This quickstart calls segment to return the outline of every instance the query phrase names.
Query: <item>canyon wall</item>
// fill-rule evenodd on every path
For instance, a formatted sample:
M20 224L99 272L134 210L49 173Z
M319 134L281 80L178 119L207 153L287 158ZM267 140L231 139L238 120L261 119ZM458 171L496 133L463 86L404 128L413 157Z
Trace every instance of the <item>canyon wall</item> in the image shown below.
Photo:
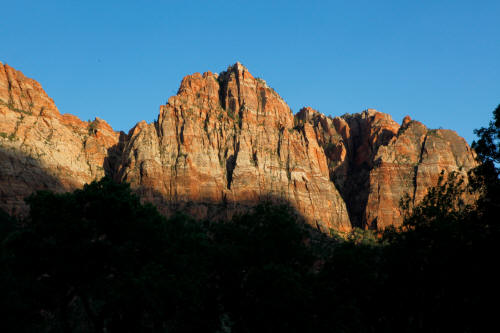
M22 215L26 212L25 197L37 190L66 191L81 187L86 183L104 176L113 148L119 140L119 135L104 121L97 118L92 122L85 122L70 114L60 114L52 99L46 94L39 83L24 76L21 72L0 63L0 208L14 215Z
M400 126L388 115L370 109L358 114L330 118L308 107L294 115L283 99L261 79L254 78L245 67L238 63L219 74L197 73L184 78L177 94L161 107L157 121L152 123L140 122L127 134L115 131L102 119L84 122L69 114L61 115L53 102L37 82L8 66L0 64L0 207L12 214L23 215L28 210L22 199L36 190L68 191L106 175L129 183L144 201L153 202L166 216L180 210L199 218L224 219L248 209L262 200L290 203L312 226L326 232L333 230L348 232L352 227L381 228L402 223L398 200L407 192L417 202L424 196L429 186L435 185L441 171L461 170L465 172L476 165L473 153L463 138L449 130L431 130L407 117Z

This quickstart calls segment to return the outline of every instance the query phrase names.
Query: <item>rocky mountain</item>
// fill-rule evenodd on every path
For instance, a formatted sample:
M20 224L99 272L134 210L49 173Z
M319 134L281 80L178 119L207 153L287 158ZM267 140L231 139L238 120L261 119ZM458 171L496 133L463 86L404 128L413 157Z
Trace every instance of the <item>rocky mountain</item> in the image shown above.
M401 223L399 200L404 193L409 193L416 203L424 196L429 186L435 185L441 171L461 170L465 172L476 165L474 154L463 138L449 130L431 130L407 117L399 125L388 115L370 109L357 114L331 118L307 107L294 115L284 100L261 79L253 77L245 67L237 63L220 74L197 73L184 78L177 94L161 107L157 121L149 124L141 120L128 134L114 131L102 118L86 122L68 114L62 114L37 82L8 66L0 64L0 208L14 214L23 215L27 208L22 199L37 189L68 191L107 174L116 180L129 182L142 199L154 203L165 215L180 210L199 218L223 219L245 210L263 200L285 201L291 204L312 225L326 232L330 230L348 231L353 227L380 228Z

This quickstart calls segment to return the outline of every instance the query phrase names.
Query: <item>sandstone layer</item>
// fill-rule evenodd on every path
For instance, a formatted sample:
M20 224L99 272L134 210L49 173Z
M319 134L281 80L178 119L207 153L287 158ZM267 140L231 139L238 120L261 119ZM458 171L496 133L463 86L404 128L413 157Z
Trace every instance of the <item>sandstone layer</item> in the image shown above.
M140 122L127 134L115 132L106 122L98 118L91 122L85 122L72 115L61 115L52 101L37 82L6 65L0 65L0 208L14 214L22 214L27 211L22 199L37 189L62 191L74 189L106 174L118 181L127 181L144 201L152 202L166 215L181 210L198 218L224 219L248 209L262 200L284 201L290 204L312 225L324 231L334 230L346 232L353 227L380 228L401 224L400 197L407 192L418 203L431 185L435 185L441 171L461 170L465 172L476 165L473 153L465 141L451 130L428 130L424 125L407 117L400 126L388 115L370 109L358 114L330 118L310 108L305 108L295 115L281 97L261 79L254 78L245 67L238 63L219 74L197 73L184 78L177 94L161 107L157 121L152 123Z
M0 207L11 214L20 215L26 212L25 197L37 190L66 191L81 187L86 183L104 176L104 171L112 158L113 149L118 143L119 135L104 121L98 118L91 122L85 122L70 114L61 115L53 101L45 92L39 83L25 76L11 67L0 63Z

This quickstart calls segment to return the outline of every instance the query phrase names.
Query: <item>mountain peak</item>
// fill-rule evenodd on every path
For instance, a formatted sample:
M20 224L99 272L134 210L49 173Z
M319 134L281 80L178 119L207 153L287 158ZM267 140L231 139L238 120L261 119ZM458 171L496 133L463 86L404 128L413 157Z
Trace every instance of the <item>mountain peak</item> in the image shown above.
M237 61L236 63L228 67L228 69L234 70L239 72L248 71L248 70L241 62Z
M233 214L247 210L262 200L287 201L310 224L326 232L330 230L349 231L352 227L379 228L400 224L399 199L404 193L412 193L416 202L422 198L429 186L435 185L441 171L468 170L475 165L473 153L464 141L450 131L432 132L413 120L406 131L387 114L370 109L360 113L331 118L309 107L303 108L295 117L280 96L261 79L254 78L242 64L238 62L219 75L208 72L189 75L183 78L177 95L161 106L158 120L151 124L141 121L128 134L115 132L103 119L85 122L69 114L60 115L53 101L46 94L39 83L6 65L0 66L0 208L14 214L21 214L28 209L22 198L37 190L69 191L104 175L111 176L117 181L130 183L142 200L154 203L166 216L180 210L197 218L226 219Z

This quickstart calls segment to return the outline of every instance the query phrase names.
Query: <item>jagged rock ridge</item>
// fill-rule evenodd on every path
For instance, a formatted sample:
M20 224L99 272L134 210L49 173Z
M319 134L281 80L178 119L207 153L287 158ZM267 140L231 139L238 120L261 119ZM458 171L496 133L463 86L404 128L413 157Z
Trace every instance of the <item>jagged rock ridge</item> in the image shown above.
M377 228L400 224L399 198L405 193L411 194L417 202L422 198L428 187L435 184L441 170L467 170L475 165L474 155L467 143L454 132L447 130L429 130L420 123L406 118L401 126L388 115L372 110L353 115L332 118L306 107L295 116L280 96L262 80L253 77L245 67L238 63L218 75L208 72L202 75L197 73L184 78L177 94L161 107L157 121L153 123L139 122L128 134L115 132L101 118L86 123L71 115L61 115L39 84L6 65L0 65L0 207L12 213L21 214L26 208L21 199L36 189L69 190L107 174L119 181L128 181L144 201L155 203L165 215L180 209L198 218L227 218L254 205L262 200L288 201L314 226L324 231L330 230L349 231L353 226Z

